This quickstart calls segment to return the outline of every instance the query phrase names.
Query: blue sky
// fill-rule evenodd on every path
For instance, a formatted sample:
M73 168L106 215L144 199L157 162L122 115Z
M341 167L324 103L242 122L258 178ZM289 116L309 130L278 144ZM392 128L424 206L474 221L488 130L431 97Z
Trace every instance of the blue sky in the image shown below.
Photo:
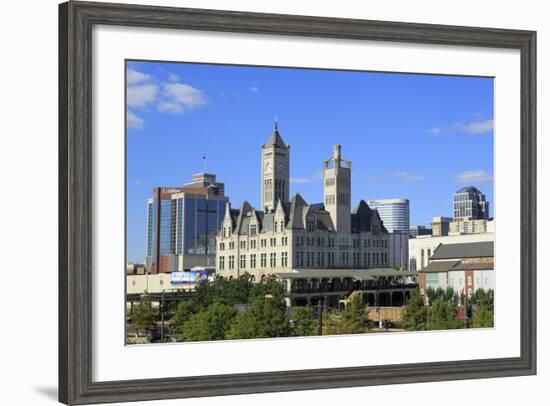
M352 199L354 207L362 199L409 198L411 207L411 224L428 224L433 216L452 216L452 194L462 186L473 185L479 188L493 205L493 79L487 78L254 67L156 62L127 62L127 257L129 261L144 262L146 218L145 204L154 186L178 186L190 181L192 174L203 170L202 155L206 154L206 171L217 175L219 181L224 182L233 207L238 207L244 199L258 207L260 200L260 149L273 130L274 116L278 118L280 132L285 142L291 145L291 195L298 191L310 203L323 201L320 174L323 160L330 157L333 144L341 144L343 156L352 161Z

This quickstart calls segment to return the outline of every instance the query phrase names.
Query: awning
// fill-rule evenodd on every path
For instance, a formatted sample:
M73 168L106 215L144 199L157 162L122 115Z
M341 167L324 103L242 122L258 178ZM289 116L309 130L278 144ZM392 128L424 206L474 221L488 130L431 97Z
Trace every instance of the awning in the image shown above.
M460 261L453 261L435 261L430 263L425 267L418 271L421 272L428 273L431 272L446 272L452 269L454 269L455 265L459 264L461 262Z

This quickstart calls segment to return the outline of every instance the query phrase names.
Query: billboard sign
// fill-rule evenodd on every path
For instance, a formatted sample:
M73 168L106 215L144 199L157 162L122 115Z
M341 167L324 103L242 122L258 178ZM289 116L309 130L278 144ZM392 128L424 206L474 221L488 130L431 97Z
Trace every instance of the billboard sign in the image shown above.
M178 284L199 283L208 280L208 273L205 269L201 271L194 271L172 272L170 275L170 284Z

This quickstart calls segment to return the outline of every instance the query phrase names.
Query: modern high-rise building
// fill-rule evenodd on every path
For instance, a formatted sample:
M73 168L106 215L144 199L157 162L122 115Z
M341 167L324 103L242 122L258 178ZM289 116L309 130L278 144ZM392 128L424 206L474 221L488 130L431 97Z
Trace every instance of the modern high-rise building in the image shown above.
M415 238L418 236L427 235L431 235L432 233L432 229L430 228L426 228L425 226L421 225L411 225L409 229L409 234L410 238Z
M391 261L390 265L394 266L397 265L402 269L408 269L408 245L410 216L409 203L409 199L399 198L394 199L388 199L368 200L369 207L377 210L384 225L390 234L389 237L390 255Z
M377 209L386 229L390 232L399 231L404 234L409 234L410 220L409 199L397 198L395 199L367 200L370 208Z
M454 195L454 199L453 203L454 211L453 213L454 221L462 221L484 219L489 219L489 203L486 199L485 195L476 188L472 186L468 186L460 189Z
M194 174L192 183L179 187L158 187L153 189L153 196L147 200L146 268L149 273L163 273L188 270L196 266L214 266L216 246L215 237L224 218L226 203L229 199L223 195L224 185L216 181L215 174Z

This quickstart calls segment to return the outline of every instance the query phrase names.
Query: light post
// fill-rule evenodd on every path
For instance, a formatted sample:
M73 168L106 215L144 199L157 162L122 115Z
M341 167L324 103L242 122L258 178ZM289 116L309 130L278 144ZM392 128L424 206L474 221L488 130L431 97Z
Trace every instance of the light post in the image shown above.
M161 342L164 342L164 294L165 292L163 288L161 295L161 304L160 308L161 316Z

